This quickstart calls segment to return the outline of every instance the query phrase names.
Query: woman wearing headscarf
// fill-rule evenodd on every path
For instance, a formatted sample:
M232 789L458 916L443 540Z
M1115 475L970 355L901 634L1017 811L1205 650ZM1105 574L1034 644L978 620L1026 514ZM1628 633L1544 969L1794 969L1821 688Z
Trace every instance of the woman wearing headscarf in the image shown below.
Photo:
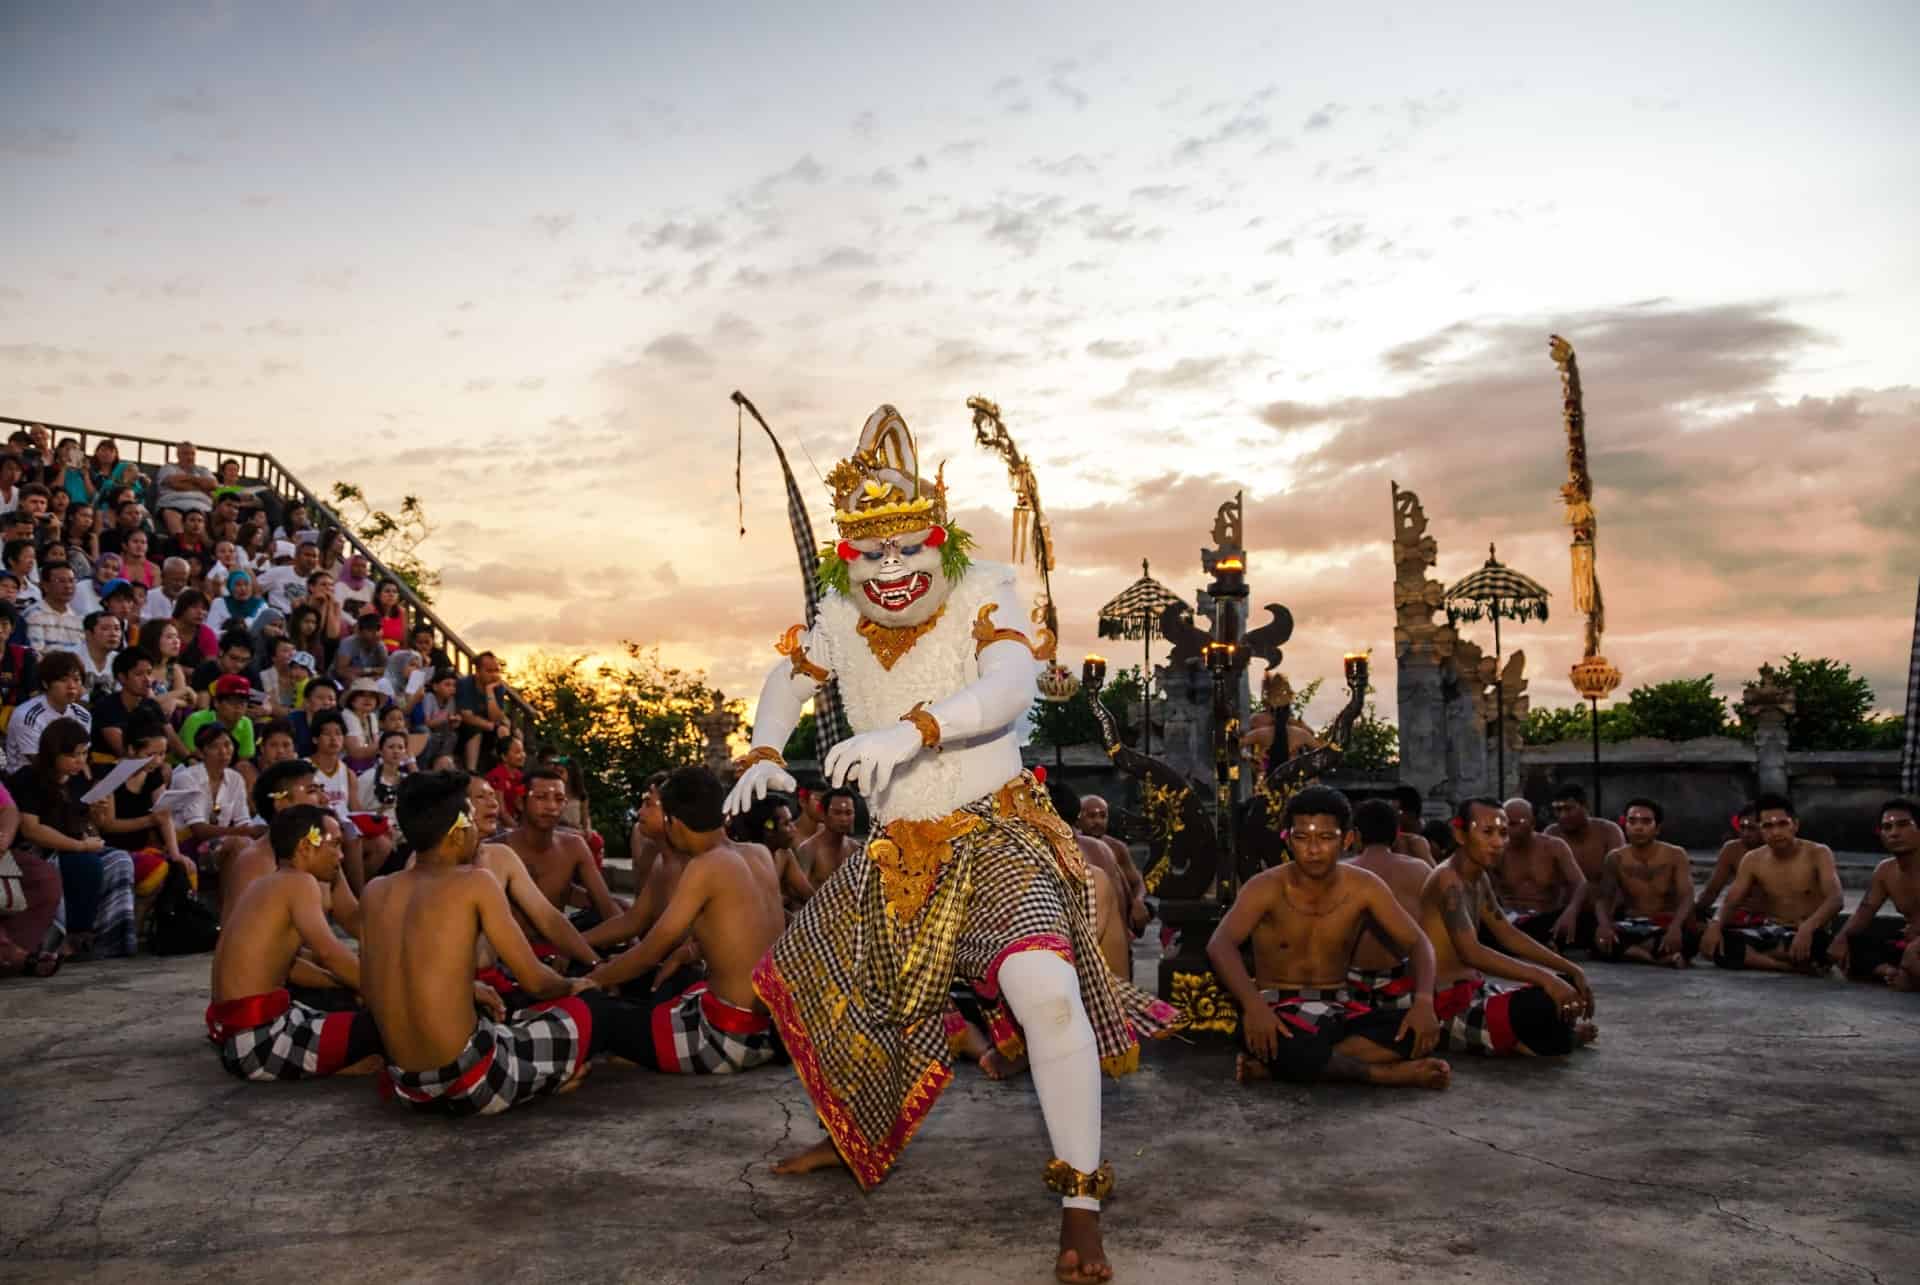
M251 629L255 616L265 607L265 598L256 595L253 575L244 569L236 569L229 572L226 583L226 593L215 601L208 614L207 625L219 637L234 624Z

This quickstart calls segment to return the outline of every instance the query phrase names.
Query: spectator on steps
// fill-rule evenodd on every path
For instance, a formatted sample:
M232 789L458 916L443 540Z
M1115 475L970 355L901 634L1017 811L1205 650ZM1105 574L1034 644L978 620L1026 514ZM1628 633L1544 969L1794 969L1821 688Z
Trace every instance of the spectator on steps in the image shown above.
M349 684L360 678L376 681L385 675L389 659L388 652L381 636L381 619L376 613L368 612L358 618L354 632L340 647L332 668L332 675L343 684Z
M71 607L75 585L72 569L64 564L57 564L46 569L43 588L46 599L26 614L29 644L44 657L48 652L58 650L77 651L85 644L85 618Z
M179 535L183 527L183 515L191 510L207 514L213 507L212 493L217 485L212 473L196 463L196 451L193 443L184 441L174 447L175 462L162 468L156 478L158 515L169 534Z
M95 445L88 471L88 481L94 497L93 504L98 507L104 507L113 499L113 492L124 488L131 490L137 498L143 497L146 487L146 476L130 461L122 460L116 442L111 438L102 440Z
M141 613L141 619L167 619L173 615L175 602L180 593L189 587L190 565L182 558L169 558L162 564L160 584L149 589L146 604Z
M245 569L230 572L225 582L226 594L215 603L209 612L207 625L218 634L223 634L232 626L251 629L257 615L266 605L265 600L257 596L254 579Z
M144 531L127 532L120 547L122 562L121 576L133 583L143 584L151 590L159 581L159 567L147 558L150 536Z

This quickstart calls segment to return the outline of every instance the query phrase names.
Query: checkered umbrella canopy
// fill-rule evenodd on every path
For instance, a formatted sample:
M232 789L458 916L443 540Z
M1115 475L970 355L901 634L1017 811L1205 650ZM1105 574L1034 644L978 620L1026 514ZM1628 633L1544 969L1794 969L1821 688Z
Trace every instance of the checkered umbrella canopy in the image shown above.
M1906 722L1902 764L1902 790L1908 797L1920 792L1920 595L1917 594L1914 633L1910 654L1910 667L1905 710Z
M1444 604L1451 624L1497 617L1512 620L1547 620L1549 592L1535 580L1498 562L1491 544L1488 558L1483 567L1463 578L1445 591Z
M1158 623L1166 607L1173 604L1186 605L1183 600L1145 573L1148 565L1143 561L1143 576L1102 607L1098 615L1098 635L1103 638L1143 639L1159 636Z

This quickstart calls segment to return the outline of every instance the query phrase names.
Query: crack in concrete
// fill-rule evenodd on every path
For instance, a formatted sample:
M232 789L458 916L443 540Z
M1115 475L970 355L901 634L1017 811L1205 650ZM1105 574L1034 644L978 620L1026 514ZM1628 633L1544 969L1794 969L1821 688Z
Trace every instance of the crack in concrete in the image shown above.
M747 1188L749 1193L748 1210L757 1221L772 1226L773 1222L761 1209L763 1195L749 1176L753 1168L766 1162L791 1139L794 1123L793 1110L784 1099L776 1096L775 1101L783 1112L784 1122L782 1134L764 1150L759 1158L743 1165L736 1180ZM777 1255L762 1262L743 1278L740 1285L746 1285L762 1274L785 1263L790 1259L795 1244L795 1233L791 1227L782 1226L784 1244Z
M1726 1207L1718 1193L1686 1185L1596 1173L1502 1146L1498 1144L1419 1117L1395 1114L1396 1118L1431 1128L1468 1142L1484 1146L1500 1154L1545 1166L1567 1174L1605 1183L1643 1187L1664 1191L1688 1194L1710 1201L1716 1212L1749 1230L1781 1237L1838 1265L1864 1274L1876 1285L1885 1285L1878 1273L1864 1265L1838 1257L1825 1249L1783 1229L1757 1222Z

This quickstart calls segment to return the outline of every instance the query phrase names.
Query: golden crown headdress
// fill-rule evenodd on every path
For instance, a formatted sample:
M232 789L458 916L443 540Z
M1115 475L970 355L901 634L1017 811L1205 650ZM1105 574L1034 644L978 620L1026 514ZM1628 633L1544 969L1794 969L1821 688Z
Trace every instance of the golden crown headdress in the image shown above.
M866 420L854 455L837 463L826 478L834 499L834 521L843 540L880 539L946 524L945 489L940 477L929 484L918 475L917 449L905 420L892 405L882 405Z
M1263 705L1272 710L1291 705L1294 699L1294 691L1287 677L1278 668L1268 670L1263 679L1262 688Z

